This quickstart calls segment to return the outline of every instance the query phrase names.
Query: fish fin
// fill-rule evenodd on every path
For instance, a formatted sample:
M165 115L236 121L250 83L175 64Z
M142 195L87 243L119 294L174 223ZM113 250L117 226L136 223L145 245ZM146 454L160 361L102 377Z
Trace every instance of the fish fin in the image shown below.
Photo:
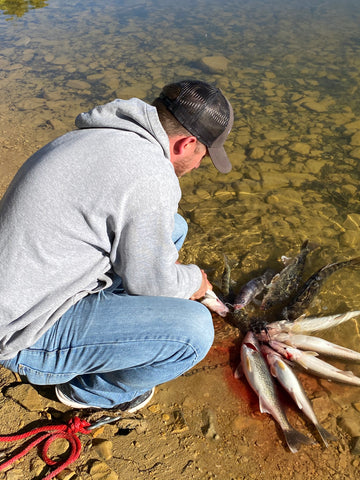
M304 351L302 352L304 355L315 356L319 356L318 352L312 351Z
M239 379L243 377L244 373L242 367L241 362L240 362L234 372L234 378Z
M267 288L273 283L275 283L278 279L280 275L279 274L278 272L277 274L275 274L269 283L266 287Z
M329 432L323 427L319 424L315 424L315 428L316 427L318 432L321 437L322 440L326 447L328 447L328 442L333 442L338 440L334 435Z
M293 360L302 367L307 370L309 369L308 365L306 364L306 360L304 360L300 357ZM306 359L306 356L313 356L317 357L318 355L318 353L317 352L309 351L302 351L303 357L304 355Z
M306 248L308 248L309 242L309 241L310 240L306 239L301 246L300 250L301 249L302 250Z
M260 395L259 398L259 408L261 413L266 413L271 415L271 413L268 408L267 409L266 403Z
M305 361L304 361L300 358L301 359L297 359L296 358L295 363L299 365L306 370L310 369L308 367L308 366Z
M291 390L291 392L289 392L293 398L297 406L300 410L303 410L303 406L301 402L301 397L298 396L294 391L295 390Z
M352 378L356 377L354 373L351 371L343 371L340 369L337 370L342 373L344 375L350 378Z
M287 444L289 448L292 453L296 453L302 444L306 445L310 445L315 443L316 442L305 435L295 429L291 427L291 429L289 429L283 430Z
M270 367L269 365L269 368L270 372L273 377L277 378L277 375L276 370L272 364Z

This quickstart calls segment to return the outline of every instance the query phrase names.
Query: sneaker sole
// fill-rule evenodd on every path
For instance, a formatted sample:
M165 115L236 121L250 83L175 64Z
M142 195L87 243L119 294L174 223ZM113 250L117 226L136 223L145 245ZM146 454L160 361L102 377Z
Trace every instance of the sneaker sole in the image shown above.
M130 408L126 410L125 411L129 413L133 413L137 411L142 408L150 402L154 395L155 391L155 387L153 387L151 391L151 394L141 403L136 406L137 407Z

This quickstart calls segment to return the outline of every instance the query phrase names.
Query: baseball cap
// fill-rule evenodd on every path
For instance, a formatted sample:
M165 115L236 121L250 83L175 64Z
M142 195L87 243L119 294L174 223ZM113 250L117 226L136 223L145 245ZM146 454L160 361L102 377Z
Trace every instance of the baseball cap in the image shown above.
M215 167L222 173L229 173L232 167L224 148L224 143L233 125L233 110L229 102L219 89L205 82L192 80L186 80L175 83L166 85L163 89L159 96L160 99L181 125L207 147L211 159Z

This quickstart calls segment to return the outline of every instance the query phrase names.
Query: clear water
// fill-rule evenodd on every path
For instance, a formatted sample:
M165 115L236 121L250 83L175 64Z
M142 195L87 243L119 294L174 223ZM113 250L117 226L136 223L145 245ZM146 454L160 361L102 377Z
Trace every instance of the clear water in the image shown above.
M90 0L0 1L0 120L3 128L9 115L40 145L73 128L73 120L78 113L118 97L129 98L136 96L150 102L164 84L184 78L198 78L218 85L231 101L235 112L235 125L226 145L234 167L229 175L218 174L207 159L197 171L182 179L183 195L181 210L190 223L189 236L182 255L183 261L196 263L207 270L211 281L218 281L223 269L223 253L238 264L233 268L233 277L239 286L268 267L281 269L280 256L296 254L306 237L320 246L308 259L305 276L328 263L359 255L360 200L358 191L360 151L360 5L359 0L221 0L206 0L174 2L167 0ZM324 285L311 313L324 314L360 308L360 269L347 269L334 274ZM331 335L355 349L359 339L356 320Z

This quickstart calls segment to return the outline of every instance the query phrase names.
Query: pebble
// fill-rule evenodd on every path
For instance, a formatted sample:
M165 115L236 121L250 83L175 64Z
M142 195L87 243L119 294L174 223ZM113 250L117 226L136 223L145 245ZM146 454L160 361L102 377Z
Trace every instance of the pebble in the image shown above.
M349 410L341 415L337 420L337 424L341 427L340 428L349 434L353 437L360 437L360 414L354 410Z
M6 480L23 480L24 476L24 472L21 469L15 468L6 473Z
M72 470L68 469L66 469L56 475L56 479L59 480L70 480L74 479L75 480L76 474L77 473Z
M343 226L347 229L358 231L360 227L360 214L356 213L351 213L349 214L348 214L345 220Z
M228 67L229 60L226 57L218 55L216 56L206 56L201 59L201 63L206 67L212 72L217 73L222 73L226 71Z
M287 131L277 130L269 130L271 131L264 132L264 137L268 140L272 142L276 142L281 141L287 139L289 134L288 133Z
M299 153L303 155L307 155L310 153L311 147L306 143L299 142L295 142L289 146L290 150L295 151L293 152Z
M360 147L354 149L350 152L350 156L357 159L360 159Z
M250 154L250 158L257 160L263 158L265 152L264 151L261 147L254 147Z
M357 132L353 135L352 135L350 144L354 146L360 146L360 131Z
M110 440L100 439L94 439L93 442L93 446L96 452L99 456L101 458L106 461L106 460L110 460L113 456L112 450L113 448L113 444Z
M94 461L91 466L89 471L91 478L91 480L118 480L118 476L116 472L111 469L105 462L98 461Z
M353 438L351 449L351 453L354 455L360 455L360 436L358 437Z
M150 406L149 405L148 410L152 413L159 413L161 410L161 408L159 404L154 404Z
M82 80L78 80L74 79L76 80L69 80L67 83L68 87L73 89L80 90L90 90L91 88L91 87L90 83L87 82Z

